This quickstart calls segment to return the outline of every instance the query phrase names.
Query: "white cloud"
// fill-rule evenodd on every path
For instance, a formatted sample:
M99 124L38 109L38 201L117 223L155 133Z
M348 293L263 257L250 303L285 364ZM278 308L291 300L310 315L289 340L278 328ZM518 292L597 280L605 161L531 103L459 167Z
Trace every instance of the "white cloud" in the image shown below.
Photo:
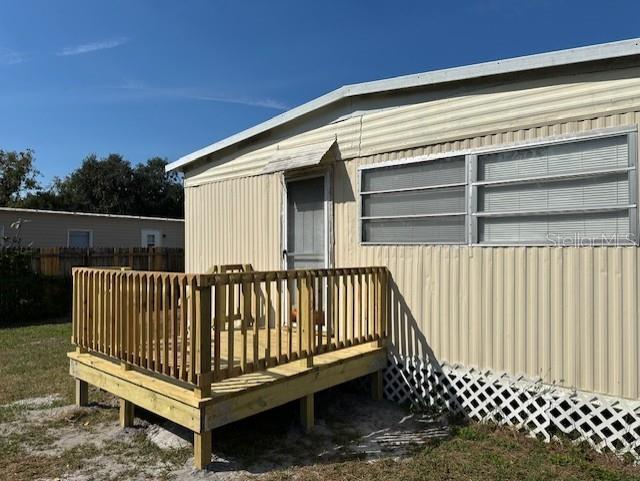
M64 48L55 54L59 56L67 56L78 55L117 47L127 43L129 39L125 37L118 38L102 41L83 44Z
M288 109L289 107L281 101L267 97L252 97L231 95L213 94L190 88L166 88L150 87L135 83L129 83L124 85L110 88L118 90L123 90L135 93L142 97L151 97L180 98L213 102L246 105L246 106L259 107L283 111Z
M22 63L27 61L27 57L24 53L20 52L4 47L0 47L0 65L10 65L15 64Z

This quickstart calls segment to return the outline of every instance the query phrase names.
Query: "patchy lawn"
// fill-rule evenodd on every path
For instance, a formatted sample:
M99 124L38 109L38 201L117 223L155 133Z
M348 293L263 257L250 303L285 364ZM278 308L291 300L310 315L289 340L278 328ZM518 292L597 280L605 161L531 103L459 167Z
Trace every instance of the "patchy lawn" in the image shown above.
M640 481L640 467L611 455L603 455L565 441L546 444L509 429L477 424L465 425L450 424L446 417L425 413L410 413L405 408L386 402L375 403L355 384L319 393L316 402L317 425L312 434L304 434L297 424L297 405L293 403L214 431L214 461L208 471L196 473L191 469L191 433L148 413L137 411L136 427L123 430L118 427L116 398L90 389L91 406L84 408L71 407L73 383L68 374L68 365L65 353L71 348L69 323L0 329L0 472L7 481L42 479L104 480L151 479L196 479L337 480L608 480Z
M2 384L0 391L0 405L21 399L44 396L54 393L58 394L69 403L73 400L73 383L68 374L69 366L66 353L73 349L70 342L71 330L71 324L68 322L5 328L0 329L0 377Z

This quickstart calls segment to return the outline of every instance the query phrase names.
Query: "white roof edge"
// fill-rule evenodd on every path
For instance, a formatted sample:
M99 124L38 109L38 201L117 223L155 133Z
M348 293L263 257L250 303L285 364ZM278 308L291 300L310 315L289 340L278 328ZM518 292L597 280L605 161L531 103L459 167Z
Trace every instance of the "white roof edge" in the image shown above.
M75 215L76 216L90 216L99 217L118 218L140 220L160 221L171 222L184 222L184 219L158 217L140 216L128 215L112 214L94 213L80 212L62 211L42 209L14 208L15 207L0 207L0 211L11 212L36 213L47 214Z
M166 166L167 171L179 169L202 157L287 123L297 118L342 99L349 97L403 89L428 86L448 82L466 80L495 75L608 59L640 54L640 38L626 40L567 49L469 65L438 70L355 84L346 85L285 112L270 119L184 156Z

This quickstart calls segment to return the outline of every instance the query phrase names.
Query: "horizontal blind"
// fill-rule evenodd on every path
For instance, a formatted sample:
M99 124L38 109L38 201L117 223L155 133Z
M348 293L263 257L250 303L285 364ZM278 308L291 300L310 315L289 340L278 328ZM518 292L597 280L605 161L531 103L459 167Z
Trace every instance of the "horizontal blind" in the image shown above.
M462 156L401 165L370 168L362 171L361 184L361 238L363 242L384 243L462 243L466 241L466 165L466 159Z
M403 219L385 220L363 220L362 226L363 234L363 239L369 242L392 243L454 243L465 242L465 216L452 216L450 217L433 217L407 220Z
M486 243L532 242L539 243L553 243L556 238L600 239L612 236L627 238L630 233L629 207L632 203L629 171L605 172L609 170L629 168L628 136L620 136L565 143L478 156L478 181L500 181L500 184L482 184L477 185L478 241ZM585 176L584 172L605 171L596 175Z
M538 176L582 172L603 169L614 169L628 166L628 149L626 136L611 137L551 145L496 153L479 156L478 161L478 180L488 181L493 180L516 179Z
M363 208L362 212L364 217L413 215L424 215L448 213L465 211L465 186L421 191L396 192L381 194L373 194L363 197Z
M430 161L369 169L362 171L362 179L361 192L368 192L384 190L393 190L413 188L421 188L447 184L464 183L466 178L465 173L465 160L463 156L449 159L438 159Z
M629 234L629 221L628 211L618 212L569 214L565 215L548 215L490 218L479 218L479 234L483 242L492 243L526 242L552 244L567 239L581 240L590 239L598 241L614 236L619 240L624 240Z
M547 210L612 206L629 204L629 188L628 173L620 174L604 175L597 178L587 178L522 185L484 186L479 193L479 199L483 211L499 212L519 210Z

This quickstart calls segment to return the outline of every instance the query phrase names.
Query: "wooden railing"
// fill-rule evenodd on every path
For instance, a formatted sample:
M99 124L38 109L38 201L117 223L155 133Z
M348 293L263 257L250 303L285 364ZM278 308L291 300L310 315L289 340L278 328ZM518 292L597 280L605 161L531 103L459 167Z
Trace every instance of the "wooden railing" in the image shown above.
M315 354L386 338L389 303L388 296L388 273L385 267L203 274L183 274L109 269L77 268L73 270L73 341L79 349L95 352L122 362L124 368L135 367L151 371L193 385L197 395L208 396L211 382L299 360L312 367Z

